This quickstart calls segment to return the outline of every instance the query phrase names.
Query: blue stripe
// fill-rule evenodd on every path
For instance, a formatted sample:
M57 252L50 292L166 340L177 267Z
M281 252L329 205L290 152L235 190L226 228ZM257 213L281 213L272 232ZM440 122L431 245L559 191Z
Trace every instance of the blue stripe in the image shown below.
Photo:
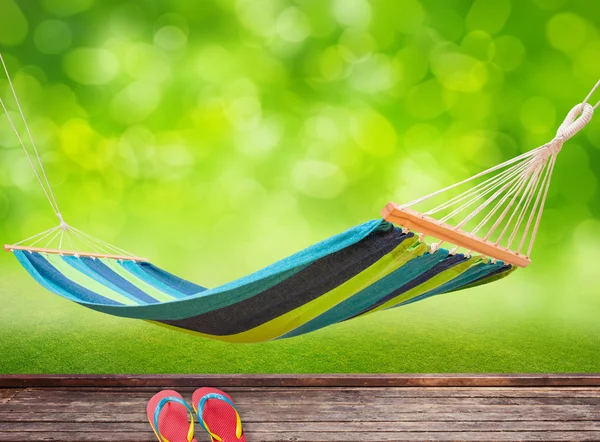
M186 298L185 294L162 282L143 270L136 261L118 261L118 264L134 276L144 282L166 294L178 299Z
M69 279L62 274L43 257L38 252L30 253L29 252L20 254L20 257L28 260L33 267L37 272L41 278L50 283L52 287L60 288L60 292L50 289L54 292L62 296L64 292L71 295L70 299L75 298L76 302L82 301L88 303L95 303L116 306L122 306L123 304L100 295L85 288ZM30 272L34 277L36 276Z
M150 305L138 306L127 306L89 305L89 307L102 312L118 316L151 320L175 320L182 319L216 310L250 298L272 287L299 272L318 259L341 250L356 243L373 232L379 230L388 230L394 227L391 224L380 219L367 222L321 242L249 275L216 288L210 289L190 297L183 302L177 300Z
M27 258L26 255L30 253L19 250L14 250L14 254L17 259L29 274L33 277L35 281L48 290L62 297L75 302L80 300L74 296L69 292L62 289L62 288L55 285L46 280L37 270Z
M159 301L149 295L113 271L100 260L87 257L63 256L63 260L76 269L127 298L138 304L158 303Z
M395 308L425 299L430 297L449 292L459 289L483 277L485 277L506 265L500 261L495 264L487 263L483 263L477 264L467 270L457 277L440 286L435 289L391 307L389 308Z
M433 253L426 253L409 261L402 266L366 288L310 321L279 338L282 339L308 333L350 318L368 309L396 290L430 269L448 257L448 251L441 249Z
M154 278L171 287L177 291L187 296L194 295L207 290L206 288L183 279L161 269L148 262L140 262L137 266Z

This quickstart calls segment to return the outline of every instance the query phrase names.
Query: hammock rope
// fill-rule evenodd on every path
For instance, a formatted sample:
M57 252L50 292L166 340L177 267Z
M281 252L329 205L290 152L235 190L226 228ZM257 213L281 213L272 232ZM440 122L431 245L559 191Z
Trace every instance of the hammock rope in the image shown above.
M392 221L405 217L424 224L427 231L427 222L448 230L450 236L458 240L459 246L452 249L450 253L455 253L463 246L468 257L474 250L461 244L460 236L466 237L490 246L501 249L520 259L520 263L524 266L528 263L539 228L548 193L556 159L564 144L588 124L600 102L593 106L589 104L589 100L600 85L599 80L583 101L572 108L558 129L554 138L547 143L459 182L404 204L386 208L384 212ZM420 211L416 209L432 201L437 197L451 195L453 190L460 189L470 184L472 185L457 195L448 197L445 201ZM431 251L437 250L446 240L442 239L431 244ZM390 215L390 211L395 211L395 219ZM477 184L473 185L478 179L486 178ZM470 222L475 222L473 227L467 228Z
M28 136L32 152L27 147L4 101L0 97L0 104L26 156L36 178L54 213L59 221L59 225L15 243L14 246L22 246L33 247L46 239L50 238L43 248L48 249L53 243L57 243L57 250L62 251L63 243L66 238L74 252L79 252L78 241L95 253L128 257L135 259L140 259L133 254L83 232L66 223L64 219L51 184L47 174L29 125L17 95L15 88L3 57L0 52L0 60L19 114Z

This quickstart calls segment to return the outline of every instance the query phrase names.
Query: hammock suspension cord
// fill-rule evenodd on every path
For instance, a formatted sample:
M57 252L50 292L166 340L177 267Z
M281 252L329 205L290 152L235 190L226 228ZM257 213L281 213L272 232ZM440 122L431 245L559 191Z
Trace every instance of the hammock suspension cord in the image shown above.
M454 255L461 247L461 243L475 245L485 243L485 251L494 252L494 248L528 260L538 231L557 157L564 143L588 124L600 102L593 106L588 102L600 85L599 80L582 102L571 109L558 129L555 137L548 143L488 169L462 181L402 205L395 206L397 210L439 227L428 231L438 233L440 238L430 246L432 251L438 250L446 240L462 239L467 241L455 241L455 247L449 251ZM0 53L0 59L21 118L33 150L31 154L19 132L4 102L0 97L0 103L17 138L52 209L59 221L59 225L19 242L13 245L26 244L30 247L46 241L44 250L54 242L58 241L58 251L62 250L63 242L68 242L76 255L79 251L77 242L97 253L138 259L135 255L76 229L65 222L62 215L4 60ZM446 201L436 203L434 207L418 212L412 209L467 184L472 185L457 195L447 197ZM463 245L468 257L474 249ZM418 236L422 242L425 237L426 227ZM481 183L473 184L481 178L485 178ZM408 231L407 223L401 224Z
M15 102L18 112L26 130L33 152L28 149L4 101L0 97L0 104L25 154L37 180L41 187L52 209L59 221L59 225L25 239L14 244L14 246L25 245L32 247L39 244L46 248L52 244L58 242L57 249L62 251L64 242L68 242L77 257L79 250L78 243L89 248L95 252L107 255L117 255L125 257L137 258L135 255L81 231L66 223L60 210L41 158L12 81L2 54L0 54L0 60Z
M457 183L399 206L398 211L421 205L462 186L487 177L486 179L441 203L419 212L413 211L409 212L457 232L461 232L472 238L477 238L510 251L514 248L515 253L529 258L538 231L548 192L557 156L565 142L571 138L589 123L600 101L593 106L588 102L600 85L599 80L583 101L572 108L550 142L495 166ZM432 243L431 250L436 251L445 242L442 240ZM476 224L466 231L465 226L471 221ZM454 247L450 253L455 254L460 247ZM467 250L466 255L470 256L472 250ZM475 237L481 232L482 238ZM422 240L426 235L420 234ZM452 225L447 224L453 219Z

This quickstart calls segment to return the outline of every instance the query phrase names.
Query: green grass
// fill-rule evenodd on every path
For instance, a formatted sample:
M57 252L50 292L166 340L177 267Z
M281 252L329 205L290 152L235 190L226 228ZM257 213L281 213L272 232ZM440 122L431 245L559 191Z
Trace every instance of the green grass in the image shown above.
M564 292L564 296L546 295L543 286L535 286L531 283L543 273L542 269L516 273L506 280L488 286L442 296L401 308L340 324L312 334L289 340L250 345L226 344L175 332L140 321L115 318L85 309L47 292L25 276L16 263L4 261L0 286L0 373L239 373L462 372L594 372L600 369L600 340L596 316L598 297Z

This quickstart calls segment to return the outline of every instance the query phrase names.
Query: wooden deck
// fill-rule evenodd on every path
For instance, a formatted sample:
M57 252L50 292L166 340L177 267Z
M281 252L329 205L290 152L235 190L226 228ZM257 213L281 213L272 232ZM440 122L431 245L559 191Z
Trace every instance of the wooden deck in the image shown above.
M146 419L145 404L153 394L163 388L175 388L188 400L196 386L217 386L231 394L239 407L249 442L290 441L354 441L477 440L494 441L531 440L542 441L567 440L600 441L600 375L453 375L252 376L224 376L0 376L0 441L156 441ZM198 428L197 441L209 441L208 437Z

